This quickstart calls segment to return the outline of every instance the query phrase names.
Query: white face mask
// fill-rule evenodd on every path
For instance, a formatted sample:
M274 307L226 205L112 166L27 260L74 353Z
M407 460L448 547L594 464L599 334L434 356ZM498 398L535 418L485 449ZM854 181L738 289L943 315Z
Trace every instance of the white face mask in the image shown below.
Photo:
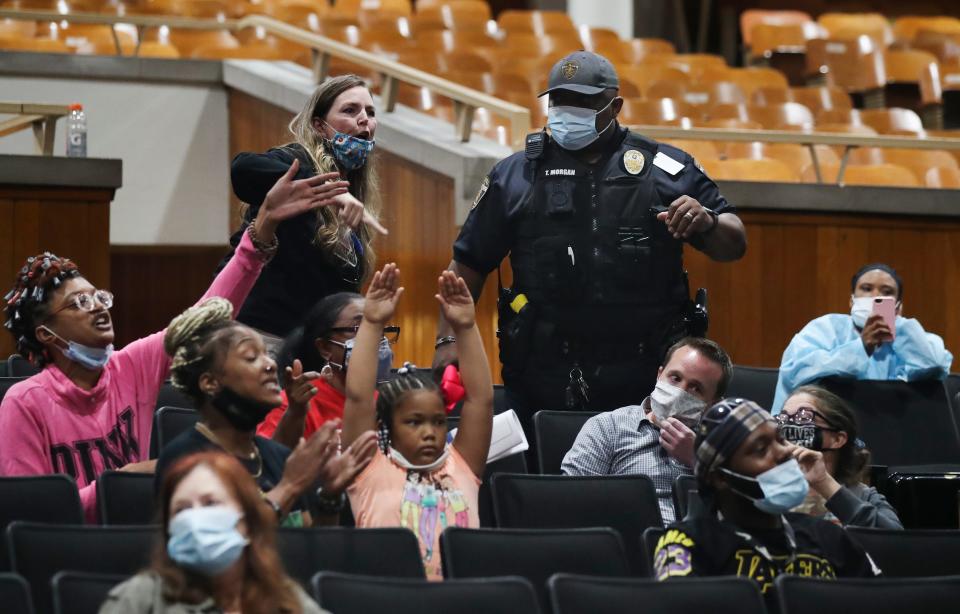
M409 462L401 453L391 446L389 448L389 454L391 459L399 466L409 471L415 471L430 472L440 468L447 459L450 451L450 446L449 444L444 447L443 451L434 462L424 465L415 465Z
M870 296L852 297L851 315L854 325L858 328L862 328L872 313L873 307L874 297Z
M691 420L698 418L706 406L706 402L690 393L663 380L657 380L655 388L650 397L650 403L652 411L659 420L665 420L669 417Z

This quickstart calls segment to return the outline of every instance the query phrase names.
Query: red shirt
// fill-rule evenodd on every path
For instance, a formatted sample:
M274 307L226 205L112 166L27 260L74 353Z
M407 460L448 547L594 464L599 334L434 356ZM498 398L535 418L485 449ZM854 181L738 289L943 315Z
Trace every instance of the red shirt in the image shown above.
M309 401L304 427L303 437L308 438L320 428L326 421L342 418L345 404L345 395L329 384L322 377L312 381L313 386L319 391ZM281 406L272 410L257 428L257 435L271 439L288 405L285 390L282 394L283 400Z

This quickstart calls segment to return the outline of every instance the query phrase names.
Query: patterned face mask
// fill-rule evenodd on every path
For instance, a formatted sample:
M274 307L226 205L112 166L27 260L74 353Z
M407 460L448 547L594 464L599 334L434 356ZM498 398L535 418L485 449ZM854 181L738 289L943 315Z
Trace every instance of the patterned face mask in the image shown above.
M334 137L329 141L334 156L338 163L348 171L356 170L364 166L369 155L375 144L375 140L367 140L356 137L337 131L335 131Z

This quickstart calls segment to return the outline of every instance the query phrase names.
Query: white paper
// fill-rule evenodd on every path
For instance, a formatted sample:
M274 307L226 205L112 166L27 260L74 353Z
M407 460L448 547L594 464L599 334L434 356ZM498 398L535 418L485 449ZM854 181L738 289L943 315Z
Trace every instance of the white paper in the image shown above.
M528 450L529 446L518 418L514 410L510 409L493 417L491 440L487 462L488 464L505 457ZM452 442L456 435L458 429L453 429L448 434L448 441Z
M674 176L680 172L684 167L684 165L671 157L659 151L654 157L653 164L665 171L672 176Z

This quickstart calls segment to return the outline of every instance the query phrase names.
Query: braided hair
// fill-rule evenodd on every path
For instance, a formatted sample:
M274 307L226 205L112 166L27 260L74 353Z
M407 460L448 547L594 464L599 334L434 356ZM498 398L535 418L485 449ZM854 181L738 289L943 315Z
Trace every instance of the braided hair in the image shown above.
M189 396L200 405L204 402L206 396L200 388L199 383L200 376L211 369L216 359L228 345L231 336L218 333L235 327L232 304L226 298L212 297L188 309L173 319L164 333L164 349L172 359L170 370L173 385Z
M318 351L315 341L319 338L327 338L344 308L352 302L364 298L359 294L352 292L340 292L325 297L316 303L308 313L302 325L293 330L286 338L278 353L278 368L281 378L285 378L285 368L292 365L295 359L299 359L305 372L310 371L319 372L328 362Z
M74 262L68 259L59 257L49 252L29 257L17 275L13 287L4 297L6 321L4 325L11 333L15 340L17 352L39 367L43 367L49 360L46 348L36 337L35 330L49 315L49 296L68 279L81 277L80 271Z
M440 394L440 389L438 384L430 370L421 370L409 362L405 362L392 378L378 385L377 389L376 412L378 423L378 439L381 450L386 454L391 443L391 430L393 410L403 399L408 393L420 390L430 391Z

